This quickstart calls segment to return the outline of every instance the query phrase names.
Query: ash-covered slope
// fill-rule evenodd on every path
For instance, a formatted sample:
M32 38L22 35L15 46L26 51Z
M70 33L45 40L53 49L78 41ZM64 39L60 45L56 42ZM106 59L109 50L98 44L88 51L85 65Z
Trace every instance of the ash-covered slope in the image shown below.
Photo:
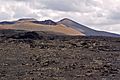
M74 21L67 18L65 18L61 20L57 23L59 24L63 24L67 26L72 28L81 32L87 36L105 36L116 37L120 37L120 35L112 33L102 31L98 31L85 26Z

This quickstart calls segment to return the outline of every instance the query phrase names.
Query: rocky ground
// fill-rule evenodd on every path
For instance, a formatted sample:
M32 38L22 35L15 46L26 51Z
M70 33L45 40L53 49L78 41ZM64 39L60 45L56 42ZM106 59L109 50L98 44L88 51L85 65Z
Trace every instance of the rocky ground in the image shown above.
M28 32L26 33L8 34L2 33L0 39L0 80L120 80L120 38L97 37L83 37L57 36L48 36L39 34L35 32Z

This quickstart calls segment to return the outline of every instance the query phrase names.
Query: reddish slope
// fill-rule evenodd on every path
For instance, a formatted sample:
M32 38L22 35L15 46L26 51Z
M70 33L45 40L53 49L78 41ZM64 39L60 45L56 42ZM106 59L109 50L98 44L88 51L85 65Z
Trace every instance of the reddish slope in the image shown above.
M62 24L54 25L47 25L32 23L31 20L19 20L14 24L7 25L9 24L4 25L0 25L0 28L5 29L12 29L21 30L36 31L48 31L52 32L59 33L67 35L85 35L80 32L70 27L68 27Z

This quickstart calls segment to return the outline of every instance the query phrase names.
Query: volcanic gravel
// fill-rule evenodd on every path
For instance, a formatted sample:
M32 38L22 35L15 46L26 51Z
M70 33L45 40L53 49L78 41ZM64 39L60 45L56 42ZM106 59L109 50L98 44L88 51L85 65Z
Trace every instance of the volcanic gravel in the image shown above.
M27 34L22 34L22 38L20 35L9 36L9 37L4 36L0 37L0 80L120 80L120 38L97 37L75 37L65 36L67 37L46 36L43 35L42 37L37 34L31 33L25 33ZM31 37L28 36L33 36Z

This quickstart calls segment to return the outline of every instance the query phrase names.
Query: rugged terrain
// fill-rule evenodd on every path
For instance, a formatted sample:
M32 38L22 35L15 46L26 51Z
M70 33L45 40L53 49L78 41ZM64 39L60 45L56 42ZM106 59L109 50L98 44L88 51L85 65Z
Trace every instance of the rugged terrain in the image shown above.
M93 37L71 36L67 36L59 35L59 36L49 32L28 32L24 31L6 30L1 30L0 33L0 80L119 80L120 78L120 38L104 37Z

